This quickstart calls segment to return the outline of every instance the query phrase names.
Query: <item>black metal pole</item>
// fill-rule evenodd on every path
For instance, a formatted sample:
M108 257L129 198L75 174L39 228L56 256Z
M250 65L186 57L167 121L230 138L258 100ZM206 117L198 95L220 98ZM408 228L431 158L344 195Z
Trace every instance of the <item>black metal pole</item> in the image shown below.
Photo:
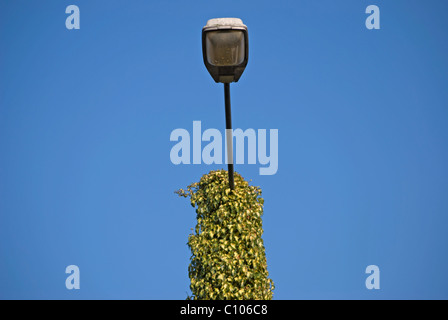
M233 153L233 142L232 127L231 114L230 91L230 83L224 83L225 105L226 127L226 136L227 156L228 170L230 190L234 190L234 176Z

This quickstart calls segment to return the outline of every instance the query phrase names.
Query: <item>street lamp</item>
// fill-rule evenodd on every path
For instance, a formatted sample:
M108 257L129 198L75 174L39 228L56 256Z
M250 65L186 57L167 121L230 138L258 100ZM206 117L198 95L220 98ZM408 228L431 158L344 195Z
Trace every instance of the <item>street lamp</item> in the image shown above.
M226 137L227 157L229 180L230 188L234 190L233 145L230 96L230 82L238 82L248 62L248 33L247 28L243 23L241 19L235 18L218 18L209 20L206 25L202 30L202 44L204 64L212 77L216 82L224 83L225 106L226 124Z

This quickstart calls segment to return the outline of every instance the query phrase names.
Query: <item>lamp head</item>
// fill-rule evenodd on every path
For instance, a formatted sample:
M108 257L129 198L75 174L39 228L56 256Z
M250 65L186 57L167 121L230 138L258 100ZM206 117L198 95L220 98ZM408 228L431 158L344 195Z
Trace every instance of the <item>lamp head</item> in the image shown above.
M206 25L202 30L202 39L203 57L205 65L215 82L228 83L237 82L243 73L248 61L248 33L247 28L239 18L218 18L209 20Z

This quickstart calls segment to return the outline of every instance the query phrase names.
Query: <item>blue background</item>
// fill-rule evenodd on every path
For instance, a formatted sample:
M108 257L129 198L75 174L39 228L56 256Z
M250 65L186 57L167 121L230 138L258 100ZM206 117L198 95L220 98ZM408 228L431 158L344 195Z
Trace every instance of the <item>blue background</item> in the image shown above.
M202 129L213 128L224 129L223 87L214 83L202 62L201 29L209 18L240 17L249 28L250 60L241 80L231 88L234 128L279 129L279 171L274 176L259 176L259 165L237 165L236 170L262 188L265 201L264 238L270 275L276 285L274 299L448 299L448 169L448 5L446 1L401 0L203 1L100 1L96 0L48 1L1 0L0 5L0 299L184 299L190 291L187 270L190 254L186 241L195 223L195 212L187 200L177 197L174 191L200 179L201 175L225 165L173 165L170 160L170 132L178 127L192 131L193 120L202 120ZM65 289L65 268L73 263L81 269L81 290ZM367 30L365 8L373 3L381 9L381 30ZM367 290L365 268L373 263L381 269L381 290ZM81 30L67 30L65 7L78 4L81 12Z

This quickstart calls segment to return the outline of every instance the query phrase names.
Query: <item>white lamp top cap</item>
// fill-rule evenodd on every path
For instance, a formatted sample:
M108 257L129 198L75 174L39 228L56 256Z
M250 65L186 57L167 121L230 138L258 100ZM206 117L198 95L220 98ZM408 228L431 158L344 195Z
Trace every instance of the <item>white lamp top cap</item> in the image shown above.
M216 19L211 19L207 21L205 28L216 27L224 26L233 27L246 27L243 23L241 19L237 18L214 18Z

